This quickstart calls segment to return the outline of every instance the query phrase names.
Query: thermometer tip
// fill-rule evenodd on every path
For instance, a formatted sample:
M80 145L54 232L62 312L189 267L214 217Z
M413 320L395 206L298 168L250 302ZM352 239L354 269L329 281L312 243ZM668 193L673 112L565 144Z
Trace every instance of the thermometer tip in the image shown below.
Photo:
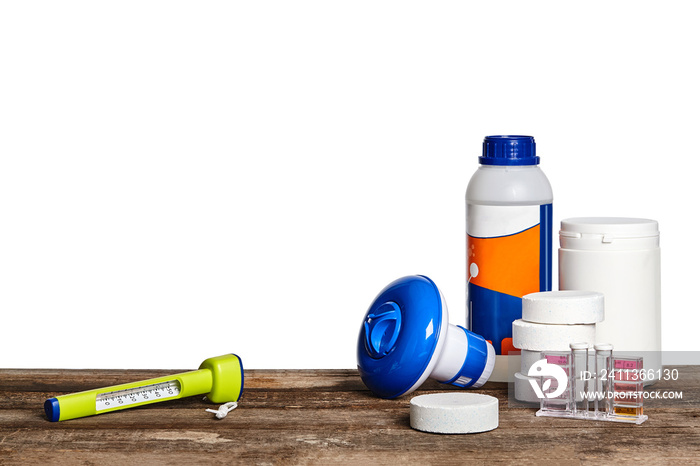
M50 398L45 401L44 405L44 409L47 417L49 421L54 422L59 421L60 415L60 408L58 400L55 398Z

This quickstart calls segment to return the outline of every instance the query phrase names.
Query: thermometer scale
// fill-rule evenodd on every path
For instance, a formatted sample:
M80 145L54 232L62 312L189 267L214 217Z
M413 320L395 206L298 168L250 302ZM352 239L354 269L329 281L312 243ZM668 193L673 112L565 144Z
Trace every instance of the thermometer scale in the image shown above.
M201 364L198 370L136 382L118 385L59 396L46 400L44 407L48 419L53 422L100 414L143 405L190 396L206 394L209 400L215 403L238 401L242 392L244 379L242 363L239 357L233 354L229 354L207 359Z
M176 379L161 383L157 383L136 388L126 389L97 394L96 397L96 411L101 411L119 406L120 407L126 407L137 404L163 400L171 398L177 398L180 393L180 384Z

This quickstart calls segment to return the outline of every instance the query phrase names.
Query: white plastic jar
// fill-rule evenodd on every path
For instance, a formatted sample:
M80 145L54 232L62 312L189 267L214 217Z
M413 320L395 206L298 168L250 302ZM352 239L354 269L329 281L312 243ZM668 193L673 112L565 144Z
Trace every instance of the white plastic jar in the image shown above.
M596 343L612 343L616 354L620 352L643 355L645 373L652 375L661 370L660 255L658 222L649 219L605 217L568 218L561 222L559 258L559 290L583 290L603 292L605 301L605 320L597 324Z

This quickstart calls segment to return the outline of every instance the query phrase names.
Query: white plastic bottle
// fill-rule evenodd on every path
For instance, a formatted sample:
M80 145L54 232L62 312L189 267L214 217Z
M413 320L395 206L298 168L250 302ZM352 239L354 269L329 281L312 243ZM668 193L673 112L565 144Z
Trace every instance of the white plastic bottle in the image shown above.
M552 190L549 181L539 166L539 158L536 154L534 137L529 136L488 136L484 140L480 166L471 178L466 192L467 232L467 327L491 342L498 355L492 381L507 381L509 370L507 356L511 351L517 351L512 344L512 322L522 317L522 296L534 292L552 290ZM518 370L520 365L514 364L513 369Z

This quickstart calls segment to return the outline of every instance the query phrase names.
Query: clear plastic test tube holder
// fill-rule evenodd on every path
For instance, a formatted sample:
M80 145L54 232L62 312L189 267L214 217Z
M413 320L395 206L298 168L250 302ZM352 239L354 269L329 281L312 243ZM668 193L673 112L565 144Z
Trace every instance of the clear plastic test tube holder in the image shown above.
M628 358L614 357L612 344L595 345L594 370L589 371L589 343L571 343L571 352L555 352L545 351L540 354L548 365L558 366L562 371L552 367L539 379L544 390L550 390L540 400L540 409L535 415L543 416L641 424L649 418L643 414L643 379L641 375L643 368L643 358ZM564 373L567 387L557 396L550 396L556 393Z

